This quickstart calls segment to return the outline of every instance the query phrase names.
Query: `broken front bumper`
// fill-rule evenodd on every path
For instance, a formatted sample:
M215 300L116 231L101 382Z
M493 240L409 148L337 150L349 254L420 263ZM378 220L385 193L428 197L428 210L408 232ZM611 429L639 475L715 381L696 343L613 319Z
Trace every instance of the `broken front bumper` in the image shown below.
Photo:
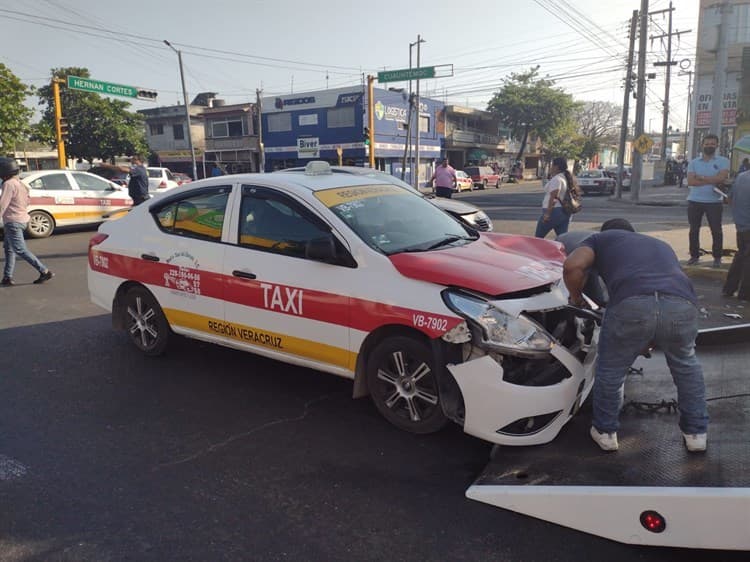
M568 341L569 349L556 339L549 352L549 362L560 373L555 382L539 384L518 376L517 370L512 372L506 356L496 354L487 349L480 349L477 357L478 344L474 343L472 358L460 364L449 364L447 368L456 381L462 393L465 411L464 432L496 444L507 445L536 445L550 442L581 406L590 392L593 383L598 335L598 329L594 329L587 343L580 331L576 329L576 340ZM515 315L524 313L531 314L542 311L563 310L565 302L556 302L554 308L550 307L552 295L546 294L508 301L495 301L493 305ZM580 322L571 313L570 322ZM522 360L514 358L516 366Z

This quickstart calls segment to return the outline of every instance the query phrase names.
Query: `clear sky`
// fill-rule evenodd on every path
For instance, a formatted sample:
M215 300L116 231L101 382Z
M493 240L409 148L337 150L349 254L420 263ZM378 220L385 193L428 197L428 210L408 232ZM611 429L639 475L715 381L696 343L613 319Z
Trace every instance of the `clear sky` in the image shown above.
M94 79L158 90L158 105L172 105L182 100L176 54L162 42L166 39L182 51L189 98L201 91L215 91L230 104L254 100L256 88L262 88L265 96L360 84L364 74L409 67L409 45L422 35L421 66L453 65L453 76L448 66L438 69L444 77L421 82L422 93L452 103L483 109L506 75L536 66L577 99L611 101L621 105L629 17L640 5L640 0L431 0L381 0L361 3L348 0L218 0L198 2L194 0L0 0L0 60L25 82L38 87L48 82L52 67L87 67ZM673 40L673 60L695 60L699 0L674 0L674 29L693 31ZM659 75L649 83L646 128L660 129L664 92L663 67L652 67L653 62L666 59L666 42L649 40L648 67ZM684 130L688 82L673 74L670 105L672 127ZM666 15L654 15L648 36L661 35L667 28ZM650 0L650 11L668 8L669 0ZM134 110L154 106L153 102L134 102ZM412 51L416 67L416 46Z

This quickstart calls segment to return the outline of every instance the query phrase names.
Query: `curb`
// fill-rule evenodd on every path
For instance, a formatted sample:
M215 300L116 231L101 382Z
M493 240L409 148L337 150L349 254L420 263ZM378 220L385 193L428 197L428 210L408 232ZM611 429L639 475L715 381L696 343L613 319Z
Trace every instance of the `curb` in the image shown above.
M692 266L682 265L682 269L688 277L693 278L693 277L707 279L722 281L723 282L725 280L728 269L724 268L713 268L698 266Z

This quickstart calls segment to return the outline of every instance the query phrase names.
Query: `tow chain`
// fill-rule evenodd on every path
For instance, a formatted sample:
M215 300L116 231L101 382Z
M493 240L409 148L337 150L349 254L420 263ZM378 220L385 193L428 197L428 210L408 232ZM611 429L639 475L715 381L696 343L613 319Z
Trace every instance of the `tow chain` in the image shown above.
M678 410L678 402L674 399L669 400L662 400L659 402L652 402L630 401L625 404L622 409L624 413L627 409L631 409L642 412L653 413L661 411L659 410L664 410L668 413L676 413Z

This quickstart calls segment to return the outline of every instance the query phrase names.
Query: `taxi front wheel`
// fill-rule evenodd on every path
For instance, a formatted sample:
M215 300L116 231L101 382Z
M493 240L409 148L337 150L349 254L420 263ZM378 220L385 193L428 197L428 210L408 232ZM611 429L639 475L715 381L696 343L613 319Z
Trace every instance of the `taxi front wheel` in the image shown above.
M441 407L433 356L429 347L417 339L405 336L395 336L382 341L373 351L368 363L367 374L368 387L374 403L379 412L391 423L401 429L414 433L423 434L435 432L444 427L447 422Z
M136 287L126 292L124 305L125 323L128 334L134 345L145 354L151 356L161 355L167 347L170 331L168 322L156 300L149 291L141 287Z

